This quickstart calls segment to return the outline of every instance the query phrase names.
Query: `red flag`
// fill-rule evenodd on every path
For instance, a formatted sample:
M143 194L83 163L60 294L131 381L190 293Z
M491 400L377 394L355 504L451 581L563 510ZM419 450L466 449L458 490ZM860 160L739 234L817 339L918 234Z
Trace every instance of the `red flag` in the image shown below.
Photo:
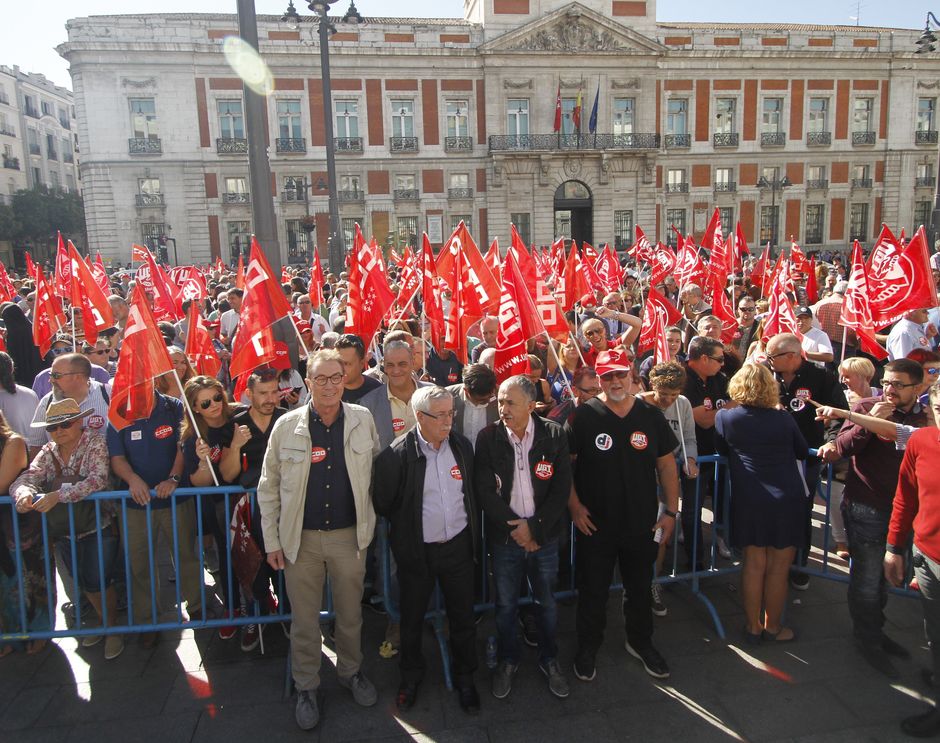
M808 271L810 267L810 263L799 245L791 239L790 257L789 257L791 270L795 270L804 273Z
M437 260L437 268L438 274L455 294L459 278L455 269L455 263L458 253L462 254L461 262L463 266L463 271L468 273L470 284L477 295L479 304L486 313L494 314L498 311L500 294L499 285L486 263L462 220L442 249Z
M292 278L290 274L287 270L286 267L282 266L282 270L280 282L282 284L289 284Z
M498 237L493 239L487 252L484 256L484 261L490 269L494 277L499 279L501 271L501 260L498 242ZM511 229L514 231L515 227L511 225Z
M614 250L607 243L594 266L600 279L605 285L606 291L610 292L617 291L620 286L620 265Z
M675 270L675 274L680 287L690 284L695 284L701 287L704 285L708 273L701 259L697 246L691 236L684 237L676 230L678 242L681 246L678 251Z
M38 268L32 259L30 253L26 250L25 256L27 275L35 281L37 276Z
M12 301L16 294L16 290L11 281L4 265L0 261L0 294L4 295L1 302Z
M400 272L398 277L399 293L395 301L396 305L403 310L410 305L417 295L421 285L421 273L415 262L410 246L406 246L401 262Z
M540 325L538 313L526 288L512 252L508 253L502 277L500 310L498 316L499 324L494 363L494 369L498 383L516 374L528 374L530 369L527 351L527 340L543 331ZM524 320L520 306L523 302L526 307Z
M769 274L765 270L764 273L762 289L762 295L769 295L772 285L783 272L784 270L784 256L782 252L778 255L777 261ZM784 290L786 290L786 286L784 284Z
M651 266L652 270L650 280L650 286L655 286L662 282L666 276L672 275L676 269L677 261L677 256L669 247L665 246L661 243L658 243L652 257Z
M627 252L638 262L642 260L650 264L653 259L653 250L652 245L639 225L635 225L635 243Z
M922 225L909 243L902 249L886 225L883 225L878 241L869 258L868 269L869 296L873 324L875 328L881 328L902 318L909 311L937 306L936 288L931 272L926 238Z
M66 320L59 300L51 290L46 280L41 267L34 265L36 286L35 290L36 296L33 315L33 337L34 343L40 350L41 355L45 356L50 350L53 337L65 324Z
M149 270L150 280L154 302L154 315L157 320L168 320L174 322L182 318L182 313L176 300L175 294L169 283L169 278L161 267L157 265L153 256L148 250L145 264ZM140 274L140 269L138 269L138 277Z
M262 285L268 295L276 320L291 314L291 306L280 284L276 281L274 273L255 237L252 234L251 241L250 256L249 260L258 262L259 267L256 273L256 277L264 275L263 279L255 279L263 281Z
M581 249L583 261L594 268L598 255L597 251L587 242L583 242Z
M135 284L131 299L117 371L114 379L108 416L110 422L117 430L121 430L135 420L149 417L152 411L155 398L153 381L155 377L173 371L173 366L167 351L164 337L158 330L143 288Z
M477 293L472 289L473 283L468 266L464 262L464 253L461 249L457 253L453 268L453 274L456 279L445 327L445 347L452 349L461 363L467 364L467 340L469 327L485 314Z
M192 302L189 307L188 316L188 328L184 353L198 374L215 378L221 368L221 362L216 352L208 331L200 314L197 302Z
M235 284L236 288L244 290L245 284L245 274L244 259L242 255L239 255Z
M706 296L709 289L711 294L711 300L712 314L720 320L722 325L721 339L723 343L730 343L738 327L737 319L730 298L725 290L727 282L727 277L718 275L710 271L707 281L707 286L703 292Z
M403 266L403 257L398 255L394 248L391 248L389 252L389 257L390 261L400 268L404 267ZM406 246L406 253L407 251L410 246Z
M817 283L815 256L810 262L806 287L807 299L810 304L814 304L819 301L818 281Z
M91 271L95 281L102 291L107 295L111 295L111 285L105 268L99 252L96 252L96 257L95 261L91 266Z
M442 352L445 338L445 320L442 307L440 285L437 278L433 254L427 234L424 233L420 262L422 281L422 300L424 311L429 323L432 344L438 353Z
M357 225L356 236L362 243L353 260L349 280L349 292L347 302L345 332L358 335L363 341L364 345L368 348L383 319L395 300L395 296L389 288L384 274L381 270L378 255L379 251L370 245L365 245Z
M132 248L132 262L142 262L147 260L147 256L150 252L148 248L133 243Z
M708 268L711 273L719 277L723 287L727 279L728 275L733 272L732 260L726 243L723 237L719 209L715 208L711 219L703 237L702 247L709 251L709 259Z
M767 316L765 317L762 341L766 342L775 335L782 333L792 333L802 340L802 335L799 329L799 324L795 315L791 301L787 295L783 277L784 272L782 271L776 274L769 293L769 306Z
M572 308L577 301L591 290L581 266L580 255L576 244L573 240L570 251L566 261L563 276L564 284L562 296L562 309L566 311Z
M313 308L320 308L325 302L325 298L323 292L324 276L318 252L318 248L315 246L308 290Z
M880 360L888 359L888 352L877 342L870 310L867 268L864 261L860 244L856 239L854 243L848 285L841 308L840 324L853 329L856 333L862 350Z
M739 259L746 255L751 255L739 220L736 224L735 233L735 252Z
M61 233L58 233L58 244L56 260L54 283L54 290L57 296L63 299L70 297L71 281L71 268L70 259L63 239Z
M90 270L76 250L73 244L69 241L68 250L71 262L70 271L72 277L70 299L73 307L81 309L85 338L86 342L93 346L97 341L98 335L101 330L114 326L114 319L112 310L107 297L95 281Z
M643 351L656 345L660 337L665 338L665 329L680 322L682 315L674 305L663 295L651 286L646 301L638 344L639 351ZM657 363L668 360L668 344L665 359L658 359Z
M769 260L769 243L764 248L759 258L752 269L750 275L750 280L753 285L760 285L762 289L764 284L766 271Z
M232 342L232 355L230 365L231 377L235 379L273 361L276 356L271 326L282 316L277 313L271 301L268 284L273 283L273 277L257 258L253 249L246 272L246 286L239 316L238 328Z
M560 133L562 124L562 104L560 88L560 80L559 82L556 97L556 101L553 131L556 133Z

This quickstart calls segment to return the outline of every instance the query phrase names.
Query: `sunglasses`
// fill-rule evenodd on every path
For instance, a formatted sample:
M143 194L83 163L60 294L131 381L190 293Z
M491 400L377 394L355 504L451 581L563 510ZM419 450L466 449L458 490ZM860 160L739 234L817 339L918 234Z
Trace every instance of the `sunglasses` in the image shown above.
M70 429L75 421L71 420L56 424L46 425L46 431L50 433L54 432L60 429L65 430Z
M62 372L54 371L50 373L50 377L55 380L58 380L64 377L74 375L81 375L83 372Z
M931 375L936 375L940 374L940 368L934 367L929 367L924 369L925 372Z
M55 356L57 356L68 353L72 353L72 347L64 347L62 348L55 348L51 349L51 353Z
M203 410L206 410L210 408L212 404L216 404L220 403L224 400L224 396L222 393L218 393L211 398L212 399L203 400L199 403L199 407Z
M601 334L603 331L599 329L591 329L593 330L588 330L584 331L584 335L587 336L593 336Z

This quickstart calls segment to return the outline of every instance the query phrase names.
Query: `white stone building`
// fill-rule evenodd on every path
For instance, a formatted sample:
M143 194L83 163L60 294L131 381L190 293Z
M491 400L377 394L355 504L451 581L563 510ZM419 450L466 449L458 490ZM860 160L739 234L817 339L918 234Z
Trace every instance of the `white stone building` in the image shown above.
M634 223L665 242L673 239L671 225L700 234L714 205L721 207L726 227L739 219L750 244L795 239L809 249L847 246L854 237L870 243L882 220L909 231L930 219L936 184L940 58L913 55L918 31L853 26L657 23L655 0L466 0L463 19L368 18L361 27L336 20L330 47L340 209L344 230L359 220L366 234L399 246L427 230L437 245L462 218L482 244L497 236L506 244L511 220L531 243L547 244L559 233L594 243L630 244ZM177 240L179 262L234 259L251 229L250 198L274 198L283 262L306 261L304 225L317 222L313 238L325 245L327 218L323 101L315 23L291 29L275 17L259 17L260 50L274 77L274 91L267 100L267 143L273 176L269 194L249 194L242 85L222 56L223 39L238 32L233 15L128 15L73 19L60 53L70 62L78 116L89 243L108 256L126 263L131 243L166 234ZM560 133L554 127L557 97L563 112ZM575 122L580 94L580 135ZM596 95L596 128L590 125Z

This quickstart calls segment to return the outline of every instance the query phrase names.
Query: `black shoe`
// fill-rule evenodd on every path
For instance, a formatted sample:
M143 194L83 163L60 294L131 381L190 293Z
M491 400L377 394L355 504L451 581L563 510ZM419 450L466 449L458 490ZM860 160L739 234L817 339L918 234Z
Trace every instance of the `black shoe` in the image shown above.
M881 648L889 655L906 660L911 659L911 654L906 648L887 636L883 635L882 637Z
M932 737L940 733L940 709L933 707L928 712L924 713L904 719L901 724L901 730L909 736L923 738Z
M376 614L382 616L386 616L387 614L382 596L376 593L374 593L369 596L364 598L361 603L363 607L369 609Z
M868 663L874 668L890 679L895 680L900 678L900 673L889 658L887 653L879 646L872 645L856 642L856 647Z
M793 573L790 575L789 582L791 587L796 590L804 591L808 589L809 585L809 575L802 573Z
M625 648L632 656L640 660L643 665L646 672L654 678L663 679L669 678L670 672L665 660L661 655L651 644L645 647L640 648L636 648L626 641Z
M474 715L480 713L480 697L475 686L472 682L467 685L458 688L458 697L461 708L468 714Z
M399 687L396 702L397 709L402 712L410 710L416 702L418 690L418 682L402 682Z
M592 682L596 677L596 669L594 656L580 653L576 657L573 665L574 675L580 680L586 682Z
M519 613L519 622L522 629L523 639L526 645L533 648L538 648L538 628L536 619L534 615L531 611L526 610Z

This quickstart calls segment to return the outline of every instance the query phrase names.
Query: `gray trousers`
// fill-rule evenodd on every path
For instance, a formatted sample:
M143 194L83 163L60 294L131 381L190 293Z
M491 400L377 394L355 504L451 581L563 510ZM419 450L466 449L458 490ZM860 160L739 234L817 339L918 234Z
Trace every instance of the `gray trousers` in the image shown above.
M922 553L915 545L913 549L915 574L920 590L924 615L925 634L931 650L933 675L935 679L940 679L940 565ZM940 689L934 688L935 703L940 702Z

